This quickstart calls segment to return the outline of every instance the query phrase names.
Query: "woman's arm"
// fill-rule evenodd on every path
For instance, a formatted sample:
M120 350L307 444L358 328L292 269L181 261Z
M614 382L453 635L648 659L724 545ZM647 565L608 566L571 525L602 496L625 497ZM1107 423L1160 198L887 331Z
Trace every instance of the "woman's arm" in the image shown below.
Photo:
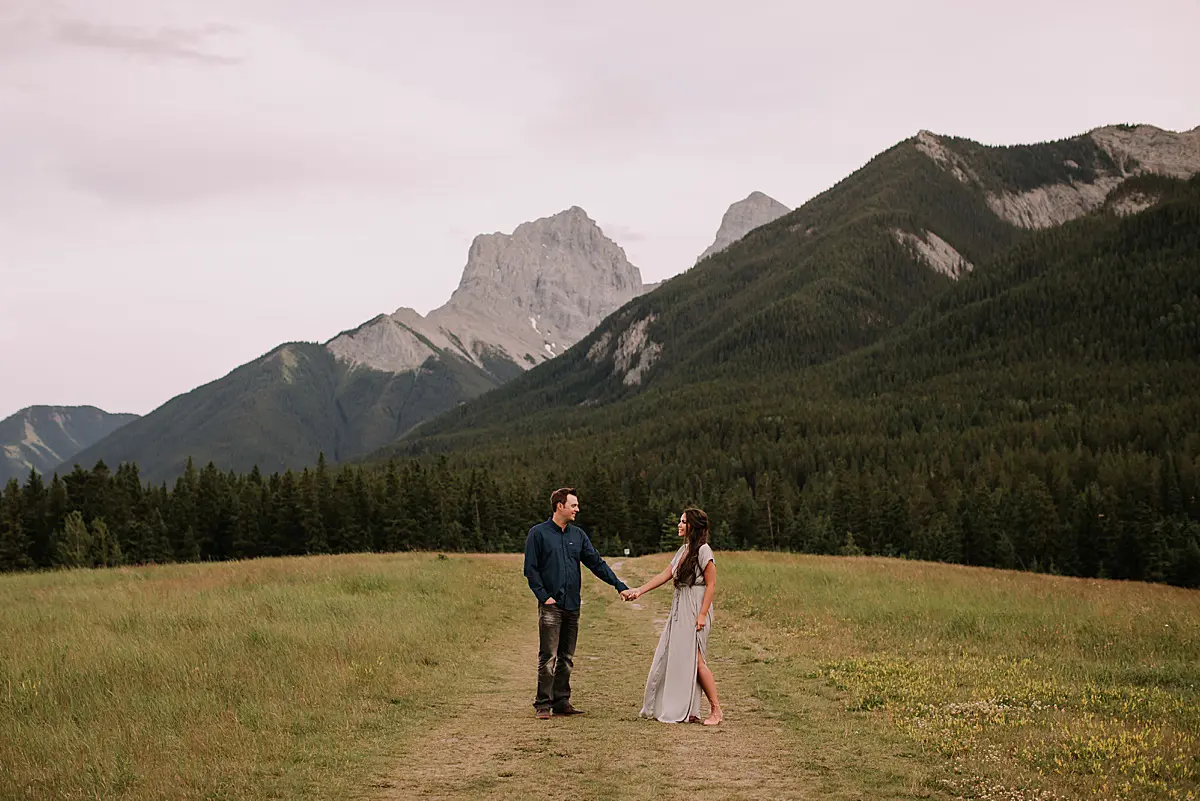
M703 629L707 619L707 614L710 607L715 592L716 574L715 562L709 561L705 567L704 571L705 585L705 590L697 620L697 630Z
M671 580L673 576L673 572L669 564L668 567L641 586L634 590L634 597L635 599L641 595L654 589Z

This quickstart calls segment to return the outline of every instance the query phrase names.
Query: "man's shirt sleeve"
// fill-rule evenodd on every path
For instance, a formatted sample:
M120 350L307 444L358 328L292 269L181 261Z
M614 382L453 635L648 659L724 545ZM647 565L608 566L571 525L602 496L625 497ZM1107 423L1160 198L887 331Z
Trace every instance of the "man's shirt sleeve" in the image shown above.
M580 561L587 566L594 575L613 586L619 591L625 591L629 587L617 577L598 552L592 545L586 534L582 534L582 548L580 556Z

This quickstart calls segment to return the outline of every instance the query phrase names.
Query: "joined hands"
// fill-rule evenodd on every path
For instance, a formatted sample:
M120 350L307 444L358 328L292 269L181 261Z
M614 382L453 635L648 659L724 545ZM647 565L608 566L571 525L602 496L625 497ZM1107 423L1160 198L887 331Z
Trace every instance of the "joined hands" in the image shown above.
M620 595L623 601L630 601L635 600L642 594L636 589L628 589L620 592Z

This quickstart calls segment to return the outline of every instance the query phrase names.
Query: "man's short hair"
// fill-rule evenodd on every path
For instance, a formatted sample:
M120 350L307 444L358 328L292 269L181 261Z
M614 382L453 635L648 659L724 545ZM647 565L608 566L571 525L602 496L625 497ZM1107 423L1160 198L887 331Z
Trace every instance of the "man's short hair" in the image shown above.
M568 495L578 495L575 488L571 487L563 487L555 490L551 495L550 500L552 509L552 513L557 511L558 505L566 503Z

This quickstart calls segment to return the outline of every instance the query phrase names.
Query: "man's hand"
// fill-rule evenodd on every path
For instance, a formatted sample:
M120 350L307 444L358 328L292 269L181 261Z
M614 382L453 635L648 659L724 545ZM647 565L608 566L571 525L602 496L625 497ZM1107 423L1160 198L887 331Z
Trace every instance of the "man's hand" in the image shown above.
M550 597L545 601L545 605L552 605L556 604L556 602L555 598L551 597Z
M702 613L698 615L696 623L696 630L699 631L703 629L706 623L707 617L706 613Z

